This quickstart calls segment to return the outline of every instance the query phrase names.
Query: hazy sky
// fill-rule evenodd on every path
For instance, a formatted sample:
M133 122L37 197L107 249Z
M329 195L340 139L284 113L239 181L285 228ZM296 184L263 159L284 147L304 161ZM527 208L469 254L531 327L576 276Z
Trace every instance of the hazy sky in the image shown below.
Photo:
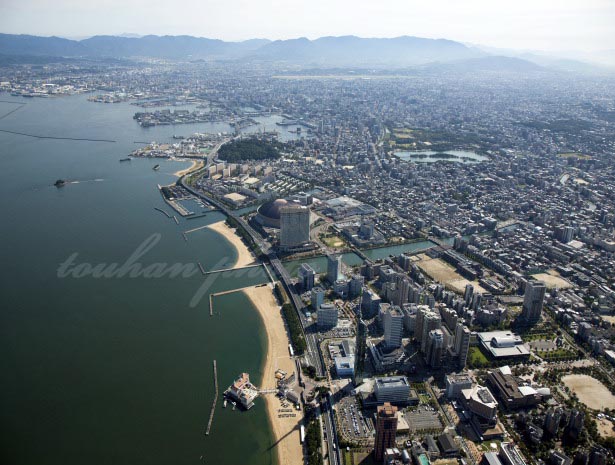
M170 35L184 34L228 40L239 40L258 37L274 39L351 34L366 37L392 37L403 35L450 39L498 47L551 50L592 50L615 49L615 0L309 0L236 0L232 1L200 0L0 0L0 32L71 37L126 33Z

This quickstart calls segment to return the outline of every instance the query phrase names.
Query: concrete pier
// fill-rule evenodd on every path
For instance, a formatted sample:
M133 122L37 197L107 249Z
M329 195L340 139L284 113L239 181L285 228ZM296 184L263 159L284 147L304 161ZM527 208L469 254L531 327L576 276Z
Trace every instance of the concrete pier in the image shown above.
M213 367L214 381L215 393L206 430L205 435L209 435L213 421L215 410L216 405L219 393L218 385L217 370L217 365L216 360L213 360Z
M257 264L253 264L238 268L230 268L215 270L204 272L204 276L205 275L224 272L229 271L234 271L263 266L261 265L263 264L259 263Z
M249 288L253 287L255 286L245 286L245 287L223 291L216 293L211 294L210 293L209 298L210 316L213 316L213 298L215 297L229 294L242 291ZM267 284L262 284L265 285Z

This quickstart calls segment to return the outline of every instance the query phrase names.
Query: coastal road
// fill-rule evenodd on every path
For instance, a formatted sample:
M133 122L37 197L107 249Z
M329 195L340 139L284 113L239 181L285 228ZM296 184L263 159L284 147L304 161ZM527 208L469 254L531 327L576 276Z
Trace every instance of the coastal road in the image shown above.
M334 412L332 406L331 395L328 395L325 404L324 412L322 412L323 426L326 432L329 461L329 465L338 465L341 463L339 453L339 448L337 442L337 432L335 428Z
M267 258L274 272L277 276L285 289L300 320L307 348L306 358L311 365L315 367L318 376L325 376L325 365L318 344L318 338L316 333L312 331L315 325L309 323L303 310L304 306L301 298L295 290L290 275L269 243L242 218L234 213L223 204L213 199L185 184L183 175L178 181L180 185L199 198L213 205L226 215L235 219L237 223L246 232ZM324 428L326 433L329 459L329 465L341 465L333 408L330 394L326 401L326 408L322 415ZM216 152L224 142L213 149L208 158L207 166L213 162Z
M251 239L260 249L269 261L272 268L282 284L291 300L293 306L299 317L306 342L307 348L307 357L310 364L315 367L318 375L325 376L324 366L315 336L310 330L309 323L303 311L304 306L300 297L295 290L288 272L284 267L269 243L242 218L229 209L222 203L196 190L184 182L184 176L177 181L183 187L197 197L215 206L224 214L234 219L243 230L249 235ZM224 142L216 147L212 152L216 151Z
M318 346L316 335L312 331L313 325L310 325L303 310L304 306L300 296L296 292L292 283L290 275L277 256L274 252L270 251L268 255L270 262L289 296L294 307L298 314L302 326L307 348L307 355L311 365L315 367L318 375L325 376L324 366Z

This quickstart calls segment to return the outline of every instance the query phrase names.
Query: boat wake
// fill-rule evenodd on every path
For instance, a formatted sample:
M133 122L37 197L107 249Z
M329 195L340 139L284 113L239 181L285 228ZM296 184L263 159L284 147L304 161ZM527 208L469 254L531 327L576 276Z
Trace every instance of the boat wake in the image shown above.
M99 178L99 179L81 180L70 181L69 183L72 184L76 184L94 182L101 182L105 180Z

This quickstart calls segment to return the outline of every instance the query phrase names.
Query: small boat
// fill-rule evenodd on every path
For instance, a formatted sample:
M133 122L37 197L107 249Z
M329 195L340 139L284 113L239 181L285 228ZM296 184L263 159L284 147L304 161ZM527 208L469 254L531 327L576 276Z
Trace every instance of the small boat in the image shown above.
M227 406L227 401L228 400L224 399L223 406L223 408L226 408Z
M160 166L159 164L156 164L152 169L157 171L158 169L159 171Z
M62 179L58 179L54 184L55 187L60 188L58 187L63 187L67 182L66 180Z
M118 161L123 162L131 161L131 158L129 157L125 157L127 158L123 158Z

